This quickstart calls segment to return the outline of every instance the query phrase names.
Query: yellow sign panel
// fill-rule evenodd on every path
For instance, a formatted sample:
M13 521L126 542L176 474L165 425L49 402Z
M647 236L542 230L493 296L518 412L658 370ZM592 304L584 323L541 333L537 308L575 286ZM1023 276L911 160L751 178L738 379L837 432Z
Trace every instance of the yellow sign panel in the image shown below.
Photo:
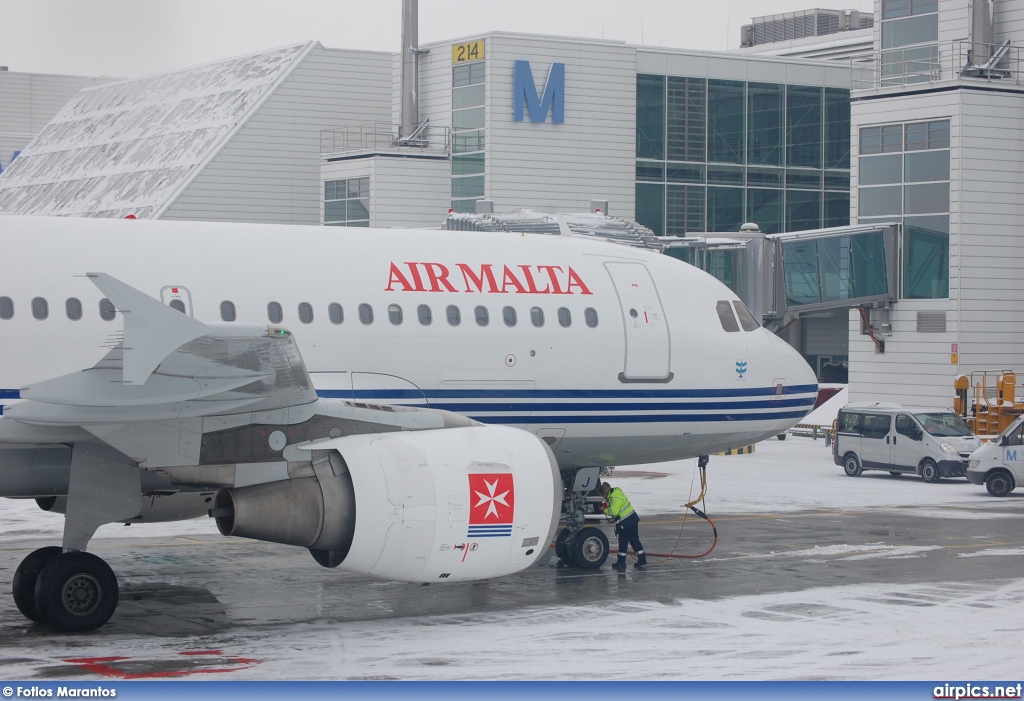
M476 41L452 46L452 63L458 63L480 60L485 58L485 43L483 39Z
M953 364L957 364L958 362L958 354L954 353L955 354L951 354L951 363Z

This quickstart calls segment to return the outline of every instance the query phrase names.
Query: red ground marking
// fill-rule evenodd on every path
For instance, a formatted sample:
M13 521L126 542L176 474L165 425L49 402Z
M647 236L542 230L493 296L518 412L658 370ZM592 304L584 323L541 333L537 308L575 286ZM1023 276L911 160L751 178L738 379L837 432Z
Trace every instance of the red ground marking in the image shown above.
M204 651L182 651L177 654L188 657L201 656L223 656L223 662L232 665L225 667L215 667L147 672L125 672L110 664L130 660L159 664L174 660L162 659L148 660L119 656L64 659L65 662L78 666L85 670L102 676L127 680L182 677L196 674L229 673L260 664L262 660L231 655L223 655L222 650L208 650Z

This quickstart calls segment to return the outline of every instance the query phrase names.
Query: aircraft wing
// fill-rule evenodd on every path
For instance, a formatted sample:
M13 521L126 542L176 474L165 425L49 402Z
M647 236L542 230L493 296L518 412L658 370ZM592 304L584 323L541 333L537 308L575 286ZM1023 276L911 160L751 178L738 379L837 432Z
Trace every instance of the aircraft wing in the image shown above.
M180 421L228 413L282 409L311 403L318 399L294 339L288 331L280 327L243 324L204 324L111 277L101 273L87 275L124 316L124 336L93 368L36 383L20 390L23 401L5 408L5 417L27 423L55 426L81 426L85 428L142 422Z

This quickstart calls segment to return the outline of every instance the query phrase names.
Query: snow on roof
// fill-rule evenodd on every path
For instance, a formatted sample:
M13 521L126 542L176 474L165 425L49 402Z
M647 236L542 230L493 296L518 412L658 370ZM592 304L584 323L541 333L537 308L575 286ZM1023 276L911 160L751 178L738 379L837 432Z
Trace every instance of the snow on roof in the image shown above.
M0 176L0 213L62 216L117 217L133 214L138 218L157 218L316 43L311 41L177 71L113 83L80 91L51 121Z

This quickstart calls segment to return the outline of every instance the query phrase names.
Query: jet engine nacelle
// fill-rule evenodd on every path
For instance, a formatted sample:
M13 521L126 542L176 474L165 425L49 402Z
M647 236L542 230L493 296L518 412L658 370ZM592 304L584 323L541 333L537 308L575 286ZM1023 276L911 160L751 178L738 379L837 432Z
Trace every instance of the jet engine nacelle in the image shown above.
M481 426L423 431L353 436L302 445L313 460L308 474L277 482L219 491L213 511L220 533L308 547L321 564L388 579L416 582L471 580L502 576L525 569L547 552L557 524L562 480L550 447L530 433L506 427Z
M187 492L159 495L144 495L142 507L137 517L123 521L125 523L146 523L167 522L206 517L211 509L214 493L210 492ZM38 506L45 511L61 514L66 514L67 496L52 496L34 499Z

